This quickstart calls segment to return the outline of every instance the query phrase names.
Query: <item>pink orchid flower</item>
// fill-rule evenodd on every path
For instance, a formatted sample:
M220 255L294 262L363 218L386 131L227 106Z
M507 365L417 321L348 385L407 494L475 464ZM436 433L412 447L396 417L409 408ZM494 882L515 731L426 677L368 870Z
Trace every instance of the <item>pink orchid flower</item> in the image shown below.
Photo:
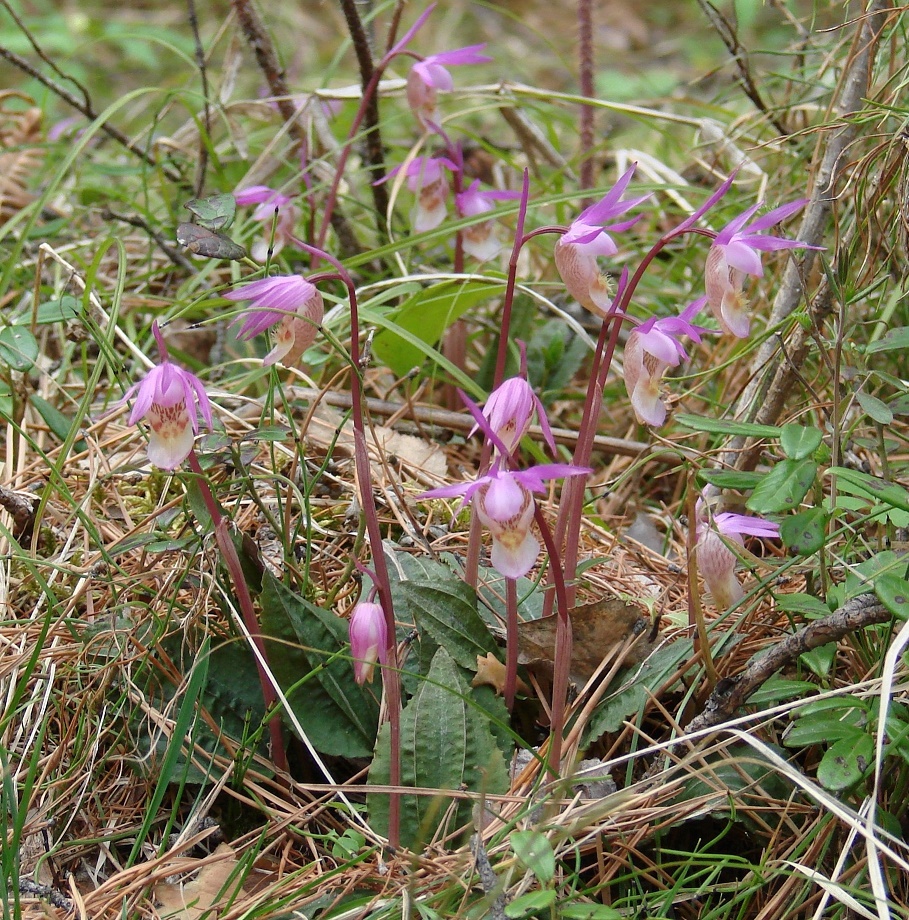
M583 211L556 243L555 260L558 271L569 293L585 308L597 315L606 316L612 304L608 281L600 271L597 262L598 256L614 256L619 250L609 232L622 232L635 224L641 217L610 223L616 218L645 201L649 195L623 200L622 196L632 178L635 168L634 163L600 201Z
M727 609L738 603L744 595L743 589L734 572L739 558L726 543L733 542L744 548L744 534L767 539L779 537L779 525L759 517L726 512L714 516L709 521L703 501L699 499L697 505L697 538L696 549L698 569L712 595L715 606L719 609Z
M267 260L269 248L271 248L273 255L277 255L286 244L292 241L295 228L300 216L300 209L294 204L292 198L264 185L258 185L234 192L234 198L239 206L257 205L252 217L264 225L265 236L251 247L251 255L254 260L263 263ZM277 209L277 221L274 225L274 238L272 242L272 227Z
M462 496L462 505L473 501L478 517L491 533L493 544L491 557L493 566L505 577L515 579L524 575L533 567L541 547L531 530L536 505L532 492L545 492L545 480L588 474L593 470L568 464L543 464L520 471L502 470L502 458L510 453L478 406L463 393L458 392L479 427L500 453L500 458L486 474L473 481L435 489L422 493L419 498L450 497Z
M212 425L211 404L202 382L194 375L171 362L158 325L155 320L152 330L161 354L161 363L150 370L141 382L130 387L122 401L128 400L135 394L136 400L129 417L129 424L136 424L144 418L149 424L148 458L154 465L164 469L176 469L192 450L195 436L198 432L198 417L200 413L210 429Z
M761 252L797 248L820 249L807 243L761 233L803 208L808 199L801 199L773 209L748 225L750 219L762 205L761 201L745 211L728 224L718 233L711 246L706 260L705 285L709 305L723 331L740 338L748 337L750 329L750 319L746 310L747 304L743 290L744 276L762 277Z
M412 217L412 229L418 233L430 231L440 225L447 216L447 200L450 188L445 170L454 172L459 168L453 161L445 157L416 157L405 167L406 183L410 191L417 195L417 202ZM400 166L389 172L388 176L378 181L385 182L400 171Z
M505 577L515 579L527 574L536 562L541 546L531 530L535 509L534 492L545 492L545 480L588 474L590 470L566 464L543 464L521 471L506 471L496 463L487 474L473 481L439 488L422 493L421 498L463 497L462 505L473 501L478 517L491 534L493 540L491 559L493 566Z
M491 393L482 410L483 416L491 429L509 453L513 452L529 429L535 411L545 439L554 454L556 449L554 437L543 406L527 379L526 348L525 343L518 341L521 352L521 375L506 379ZM480 427L478 422L468 434L473 435Z
M708 331L691 322L707 301L705 296L690 304L680 315L661 318L652 317L631 330L624 351L624 380L638 422L659 427L665 422L667 411L661 397L660 385L665 371L670 367L676 367L689 356L678 339L685 334L699 345L701 334Z
M490 62L493 58L479 53L486 45L482 43L428 56L415 63L408 74L406 92L408 102L416 118L426 128L433 128L438 122L437 102L438 90L449 92L453 87L453 79L447 67Z
M314 285L300 275L279 275L256 280L224 295L228 299L236 301L250 301L250 309L242 316L243 322L237 335L238 339L248 340L273 327L273 348L263 360L264 367L280 361L286 366L295 365L315 340L324 314L324 303L321 295Z
M349 634L355 679L357 683L372 682L377 660L384 666L387 662L387 626L383 609L379 604L368 602L360 602L354 608L349 619Z
M475 180L467 189L456 196L456 206L460 217L474 217L493 211L496 201L511 200L522 197L518 191L481 190L479 180ZM502 245L496 235L493 220L478 222L467 227L462 232L463 247L465 252L482 262L494 258L501 251Z

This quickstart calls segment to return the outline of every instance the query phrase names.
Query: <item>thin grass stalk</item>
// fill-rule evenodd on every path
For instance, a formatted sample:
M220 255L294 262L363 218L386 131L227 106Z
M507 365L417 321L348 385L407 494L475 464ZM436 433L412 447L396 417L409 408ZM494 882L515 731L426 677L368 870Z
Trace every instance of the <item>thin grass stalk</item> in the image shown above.
M188 465L196 477L203 500L212 519L215 538L224 561L228 569L249 635L261 657L271 669L254 606L236 549L229 535L226 520L210 489L207 478L193 448L188 455ZM275 713L269 719L269 732L272 750L272 757L279 770L288 773L288 765L281 721L280 709L276 707L278 697L265 670L257 658L256 665L266 707L270 710L275 708Z

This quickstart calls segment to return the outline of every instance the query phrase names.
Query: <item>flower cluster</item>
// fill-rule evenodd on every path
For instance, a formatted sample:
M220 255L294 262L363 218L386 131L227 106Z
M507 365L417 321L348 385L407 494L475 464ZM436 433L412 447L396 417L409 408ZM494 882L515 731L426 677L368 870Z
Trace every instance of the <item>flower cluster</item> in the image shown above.
M488 472L471 481L438 488L422 493L423 498L461 497L464 505L471 502L479 518L492 536L491 564L506 578L516 579L527 574L538 559L540 543L531 531L537 505L533 493L544 493L547 480L587 474L592 471L567 464L541 464L522 470L510 470L508 465L515 447L528 430L535 410L538 415L547 440L554 447L553 436L541 404L524 377L506 379L491 395L482 411L462 392L461 396L477 422L473 430L481 430L499 453Z
M818 248L763 232L800 210L807 201L803 199L780 206L751 221L761 204L754 205L726 225L713 239L706 259L705 278L706 295L685 308L678 317L650 318L631 331L625 348L624 367L625 384L636 416L641 423L657 426L664 424L667 412L659 391L664 371L689 358L679 339L684 335L699 344L706 329L692 323L702 306L709 305L722 331L742 338L749 334L750 322L743 286L745 276L762 276L761 252L798 248ZM611 234L627 230L637 222L640 216L617 220L650 196L623 198L635 170L633 164L599 202L586 209L561 235L555 246L555 263L568 292L586 309L604 318L614 309L613 296L608 278L599 268L598 257L616 255L619 249ZM696 219L717 203L731 185L731 176L704 206L675 228L675 236L690 229Z

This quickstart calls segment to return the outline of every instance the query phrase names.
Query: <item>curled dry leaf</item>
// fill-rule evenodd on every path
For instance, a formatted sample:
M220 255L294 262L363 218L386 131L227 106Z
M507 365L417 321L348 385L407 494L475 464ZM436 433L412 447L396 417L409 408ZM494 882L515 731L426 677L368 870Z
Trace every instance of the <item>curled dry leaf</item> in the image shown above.
M161 916L170 920L196 920L206 914L210 917L218 916L218 907L235 893L241 882L235 850L223 842L205 862L196 878L185 883L160 883L155 886L154 893L159 903Z
M607 598L596 602L575 607L570 611L573 639L570 674L573 681L582 687L605 658L612 656L628 637L641 636L626 655L625 664L636 664L641 662L654 650L656 637L650 635L652 624L646 610L640 605L615 598ZM551 679L554 657L557 615L519 623L519 662L544 677Z
M492 687L498 696L504 693L506 674L506 666L490 652L484 656L477 656L477 672L471 683L472 687L487 686ZM518 693L525 695L531 695L532 691L518 676L516 688Z

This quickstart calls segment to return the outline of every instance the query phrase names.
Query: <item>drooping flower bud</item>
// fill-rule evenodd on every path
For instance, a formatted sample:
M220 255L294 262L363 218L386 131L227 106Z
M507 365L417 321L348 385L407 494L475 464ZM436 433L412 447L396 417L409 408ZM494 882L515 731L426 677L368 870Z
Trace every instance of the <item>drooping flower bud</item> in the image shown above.
M387 664L387 627L384 611L380 605L369 602L360 602L354 608L349 619L349 632L355 679L357 683L372 682L376 662Z

